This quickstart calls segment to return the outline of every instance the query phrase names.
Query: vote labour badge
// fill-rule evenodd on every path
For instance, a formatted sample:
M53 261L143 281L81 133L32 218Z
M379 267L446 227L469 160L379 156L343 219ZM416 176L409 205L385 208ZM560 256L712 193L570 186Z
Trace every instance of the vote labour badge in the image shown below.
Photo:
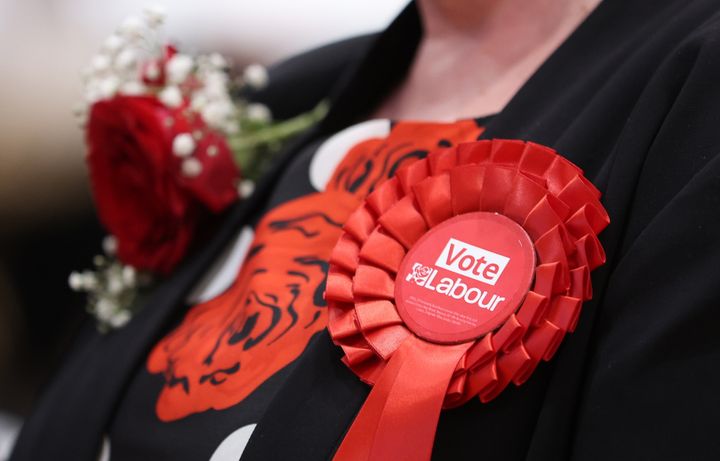
M578 167L549 148L521 141L486 140L439 150L397 172L396 176L369 195L365 203L350 216L330 259L326 293L330 335L345 353L342 361L373 389L334 457L338 460L429 459L440 410L460 405L474 397L489 402L510 384L524 384L541 360L550 360L567 332L574 331L583 302L592 296L590 272L606 260L597 236L609 223L609 217L599 201L600 194Z

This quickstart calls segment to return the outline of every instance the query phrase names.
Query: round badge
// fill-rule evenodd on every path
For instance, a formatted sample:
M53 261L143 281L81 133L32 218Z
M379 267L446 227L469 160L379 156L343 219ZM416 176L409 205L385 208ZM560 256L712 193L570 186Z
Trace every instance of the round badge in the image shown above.
M502 215L488 212L473 212L454 217L433 228L420 238L407 253L400 266L395 285L395 298L399 315L410 330L423 339L438 343L458 343L476 339L500 326L519 306L530 288L535 268L535 253L531 239L519 224Z

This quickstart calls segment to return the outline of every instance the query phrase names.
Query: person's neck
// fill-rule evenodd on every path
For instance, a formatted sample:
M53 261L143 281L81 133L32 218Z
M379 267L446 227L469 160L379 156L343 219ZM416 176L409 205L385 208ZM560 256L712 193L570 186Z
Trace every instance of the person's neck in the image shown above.
M405 81L376 112L374 116L397 119L418 119L451 120L498 113L532 74L587 16L601 0L417 0L424 32L416 56Z

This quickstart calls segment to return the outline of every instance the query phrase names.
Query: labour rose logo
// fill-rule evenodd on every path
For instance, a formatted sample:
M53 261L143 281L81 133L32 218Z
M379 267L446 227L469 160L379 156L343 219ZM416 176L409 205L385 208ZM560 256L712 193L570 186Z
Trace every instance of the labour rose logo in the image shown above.
M415 283L420 284L424 284L428 277L432 272L432 267L422 265L416 262L413 266L413 271L408 276L406 280L409 281L412 279Z
M605 254L597 236L609 223L609 217L599 200L601 194L584 175L581 169L546 146L515 140L484 140L435 151L397 171L394 178L377 187L344 223L342 236L331 255L325 297L328 303L328 330L334 342L344 350L343 362L363 380L374 387L335 454L335 460L362 459L430 459L441 408L457 407L475 397L484 403L492 400L511 384L520 385L527 381L540 362L552 359L564 337L577 327L583 301L592 298L591 271L605 262ZM480 287L508 299L493 311L480 307ZM442 274L433 269L422 286L410 282L425 271L415 261L434 262ZM440 259L452 269L439 267L436 257L443 244L448 250ZM469 287L472 278L485 285Z

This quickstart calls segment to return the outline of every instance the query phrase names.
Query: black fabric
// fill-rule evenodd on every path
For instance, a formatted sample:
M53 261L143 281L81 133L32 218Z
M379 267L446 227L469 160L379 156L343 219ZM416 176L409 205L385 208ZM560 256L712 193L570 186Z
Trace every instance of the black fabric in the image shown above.
M271 376L238 404L221 410L213 409L195 413L172 421L161 421L156 414L156 403L165 383L164 377L160 374L151 374L143 360L132 374L132 379L123 394L106 430L110 441L112 461L134 461L140 459L166 459L176 461L208 459L226 437L239 428L259 421L277 392L281 387L297 363L292 362ZM310 183L308 172L313 157L324 136L304 146L283 171L262 207L247 220L253 227L268 212L282 203L316 192ZM179 325L174 324L162 330L161 337ZM193 306L181 301L184 306L183 313Z
M281 62L269 69L269 86L255 90L247 87L243 96L259 103L265 104L272 112L274 119L283 120L311 110L324 99L332 97L328 90L337 86L337 80L344 78L351 73L358 60L365 55L377 36L376 34L368 34L347 39L305 52Z
M719 255L720 224L716 212L720 197L719 131L720 91L715 77L720 69L718 9L716 2L652 2L606 0L514 97L506 109L493 119L483 137L522 138L554 147L582 168L602 191L612 222L601 238L608 255L608 263L593 275L595 298L585 305L577 332L567 338L553 362L542 365L523 387L509 389L490 404L471 403L442 414L435 443L433 459L502 460L719 459L720 447L714 428L720 401L718 397L720 338L711 331L720 319L720 271L712 268ZM312 344L301 359L305 363L335 363L319 370L299 365L257 428L242 460L295 459L329 459L363 402L358 389L343 405L310 409L294 402L339 394L357 384L357 378L341 364L327 337ZM362 113L368 104L350 102L346 107L336 106L335 112ZM366 95L363 82L357 81L346 92ZM302 434L287 429L303 425L312 427Z
M510 388L488 405L473 402L442 414L435 443L433 459L535 460L680 459L720 459L720 440L716 436L716 415L720 413L720 338L715 331L720 321L720 273L716 262L720 257L718 208L720 204L720 84L720 4L711 0L606 0L538 71L489 126L483 136L525 139L549 145L582 167L602 192L612 223L601 236L609 261L593 275L594 299L585 304L577 331L566 339L552 363L543 364L521 388ZM12 459L94 459L101 436L129 380L163 330L178 316L187 290L252 213L259 210L285 166L302 145L365 116L405 74L421 32L416 9L412 4L386 33L380 37L339 94L327 119L289 150L251 200L234 208L217 237L158 289L140 315L124 329L103 337L88 329L23 430ZM258 425L242 460L330 459L369 391L339 362L340 354L323 332L308 346Z

